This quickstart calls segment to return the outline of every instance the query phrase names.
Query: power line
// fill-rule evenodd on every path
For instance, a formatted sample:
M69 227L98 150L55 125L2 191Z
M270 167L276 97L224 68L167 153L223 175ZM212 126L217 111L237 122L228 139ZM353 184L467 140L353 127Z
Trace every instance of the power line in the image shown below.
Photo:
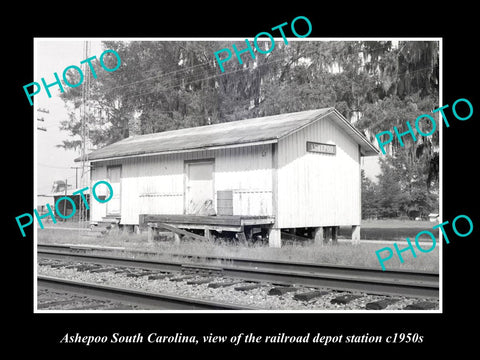
M209 61L205 63L200 64L187 68L181 69L167 73L156 76L151 77L137 81L130 83L122 85L116 86L102 91L107 92L128 86L137 84L143 82L148 81L152 79L164 77L168 76L172 74L185 71L190 70L199 66L203 66L207 64L209 64Z
M71 167L55 166L54 166L46 164L40 163L38 163L36 164L44 167L52 168L61 169L68 169Z
M164 77L176 73L181 72L188 71L197 67L202 66L209 64L212 64L212 61L207 61L203 63L177 70L167 73L156 76L153 76L148 78L117 86L103 90L103 92L108 92L116 89L121 88L143 82L160 77ZM302 57L304 57L318 52L319 49L313 49L312 51L302 54ZM374 48L369 48L368 51L371 52L378 49L385 48L386 46L385 44ZM286 56L281 58L270 62L271 63L280 61L286 59ZM362 50L355 53L357 55L366 51ZM362 41L354 42L355 43L359 43ZM147 71L155 71L153 70L144 70ZM218 69L212 68L216 71ZM354 55L352 53L348 55ZM218 75L224 75L224 73ZM266 42L268 41L263 41ZM319 42L314 42L317 43Z
M186 79L182 79L179 81L183 84L189 84L194 82L206 80L211 79L217 77L224 76L243 71L257 71L259 67L261 67L275 63L286 59L286 57L281 57L281 58L267 62L259 64L255 64L255 68L246 67L228 72L224 72L219 74L212 75L208 77L204 78L200 78L192 79L188 81L183 81ZM177 84L166 88L149 92L137 94L127 97L127 99L135 97L152 93L158 91L167 91L182 84ZM196 77L210 75L208 72L201 74L191 74L187 76ZM302 57L310 54L314 52L310 52L302 55ZM218 69L213 68L212 69L215 73ZM154 89L153 85L150 89ZM169 80L175 80L174 78ZM171 85L170 83L166 85ZM301 58L295 59L297 60Z
M278 59L267 62L260 64L256 64L256 67L254 68L247 67L232 71L213 75L206 77L201 77L199 76L211 75L207 72L200 74L192 74L188 76L194 77L198 76L199 77L191 80L187 77L187 81L184 79L180 80L180 84L173 85L171 83L167 83L167 85L172 85L165 89L158 89L128 96L128 92L126 99L134 98L134 97L151 94L151 93L170 90L182 84L189 84L194 82L206 80L239 72L248 70L250 71L254 71L258 70L258 68L278 62L286 59L286 56ZM408 70L401 73L395 74L398 76L408 73L414 73L428 69L430 69L439 66L437 65L410 71ZM310 55L318 52L318 48L309 52L301 54L296 60ZM371 51L385 47L385 45L368 50ZM150 90L159 85L158 84L149 88ZM366 51L361 51L356 53L357 55L361 52L365 52ZM212 68L215 72L218 69ZM350 79L351 81L355 81L354 79ZM171 81L176 80L172 78ZM129 83L124 86L130 85Z
M199 79L195 79L191 81L187 82L183 82L184 85L196 82L210 79L215 78L219 76L223 76L227 75L241 71L250 70L257 71L259 66L267 65L267 63L256 66L258 68L250 69L251 68L244 69L240 69L228 73L224 73L215 75L208 77ZM159 89L139 94L130 96L131 97L126 97L126 100L134 98L139 96L151 94L159 92L164 92L173 89L181 84L177 84L170 87L163 89ZM427 70L438 66L431 66L415 70L409 71L408 70L404 72L395 74L398 76L406 74L410 74ZM143 106L158 102L163 100L161 99L156 100L140 104ZM122 106L123 109L126 109L135 107L137 106L133 105ZM349 81L353 82L357 85L360 85L360 82L353 79L349 79ZM172 111L166 111L169 112L174 112Z
M127 100L131 98L154 93L159 92L164 92L172 89L178 86L178 84L164 89L159 89L136 95L126 98ZM424 71L438 66L432 66L410 71L406 71L402 73L398 73L397 76L405 74L412 74L418 72ZM201 79L196 79L189 82L185 82L182 84L187 84L199 81L206 80L220 76L228 75L230 73L224 73ZM159 102L164 100L162 99L159 99L147 102L142 102L141 106L148 105ZM132 104L130 105L122 106L122 109L131 109L136 108L139 106ZM353 79L348 80L358 85L362 84L360 82ZM175 111L160 111L166 113L174 112ZM243 71L246 69L240 69L234 72ZM255 68L250 70L256 70Z
M127 92L126 100L136 97L150 94L158 92L164 92L172 89L178 86L211 79L247 70L256 70L260 67L272 64L287 59L288 54L278 59L266 62L262 64L256 64L256 68L251 68L249 67L219 74L214 74L210 75L209 70L218 71L215 67L208 69L204 73L196 74L189 74L186 78L179 80L178 84L173 85L173 83L176 79L171 75L175 74L188 71L201 66L211 64L213 62L209 61L159 75L154 76L144 79L106 89L103 91L107 92L131 86L137 85L144 82L157 79L168 78L166 83L162 84L168 86L164 89L158 89L159 83L155 84L149 88L146 92L130 95ZM358 55L367 51L370 53L378 49L383 49L389 46L385 43L373 48L365 48L353 53L348 53L347 56ZM317 48L302 54L296 60L317 53L322 50ZM137 108L138 106L130 105L132 106L124 106L121 108ZM417 69L408 73L415 73L425 69ZM160 101L158 100L141 104L146 105ZM361 43L360 39L359 41L354 41L351 43ZM353 79L349 79L357 84L360 84ZM396 76L403 75L403 73L398 73ZM148 72L154 70L147 70ZM333 41L328 42L332 43Z
M173 75L183 72L190 71L201 66L213 64L209 61L159 75L157 75L144 79L106 89L105 92L113 91L118 89L137 85L148 81L155 80L165 79L164 83L156 83L149 87L146 92L137 93L132 95L128 92L126 97L124 93L124 101L138 97L155 93L168 91L176 87L206 80L217 78L244 71L257 71L262 67L288 59L290 55L286 55L279 58L260 64L256 63L254 68L250 67L245 67L228 72L219 73L215 73L218 69L213 67L203 72L187 75L184 79L176 79ZM372 52L378 49L383 49L389 46L385 43L373 48L363 48L356 52L348 53L345 55L350 56L358 55L361 53ZM321 49L317 48L310 51L297 55L296 59L294 54L292 60L297 60L319 53ZM438 65L428 67L394 74L398 76L405 74L412 74L436 67L438 67ZM133 105L122 106L122 109L138 108L138 105ZM147 105L161 101L160 99L140 104ZM360 82L354 79L348 79L358 85ZM167 87L161 89L157 88L162 85ZM166 113L170 113L174 111L161 111ZM360 43L360 41L352 43ZM378 71L375 68L374 72ZM174 84L177 80L179 82Z

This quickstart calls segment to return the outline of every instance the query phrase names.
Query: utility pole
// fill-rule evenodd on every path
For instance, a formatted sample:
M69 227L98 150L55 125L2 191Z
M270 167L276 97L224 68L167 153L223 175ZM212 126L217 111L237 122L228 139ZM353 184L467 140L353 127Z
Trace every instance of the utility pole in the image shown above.
M62 200L64 201L63 212L63 216L66 216L66 200ZM67 196L68 180L67 178L65 181L65 196ZM67 219L63 219L64 222Z
M37 126L37 130L45 131L46 133L47 129L45 127ZM45 109L37 109L37 111L45 113L49 113L49 111ZM37 122L38 121L44 122L44 118L37 118Z
M88 126L88 120L89 110L88 106L90 85L90 69L85 62L82 65L82 70L85 75L85 82L82 88L82 93L81 122L81 137L82 141L81 150L81 162L82 160L81 169L82 169L81 174L82 184L84 184L84 178L86 174L85 167L86 169L86 144L89 137ZM82 206L79 215L79 221L84 222L87 218L87 210L85 206ZM84 46L84 54L86 60L89 56L89 50L90 46L89 41L85 41Z
M75 185L75 189L78 189L78 169L82 168L80 167L70 167L71 169L75 169L76 176L75 180L76 178Z

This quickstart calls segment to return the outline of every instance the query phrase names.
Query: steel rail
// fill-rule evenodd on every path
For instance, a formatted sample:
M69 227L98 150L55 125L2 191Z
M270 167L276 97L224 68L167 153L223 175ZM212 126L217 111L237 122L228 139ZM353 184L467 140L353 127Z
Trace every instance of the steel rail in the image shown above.
M167 253L166 255L183 259L187 258L207 262L227 263L228 265L277 270L287 270L317 273L319 272L350 276L353 274L359 276L368 276L386 279L395 279L395 281L407 281L430 282L438 283L439 279L439 274L433 272L409 270L391 270L385 271L368 267L327 264L317 264L301 262L294 262L277 260L269 261L233 257L225 258L225 257L184 254ZM72 253L96 251L104 252L119 251L129 255L144 255L148 256L163 255L156 252L151 252L140 250L127 250L123 248L109 247L94 247L80 245L40 244L38 244L38 249L43 250L52 250L63 251L67 253Z
M186 264L181 262L127 258L115 256L70 253L66 248L59 250L45 250L39 247L37 254L60 259L67 257L83 261L107 263L111 265L137 267L165 271L179 271L193 269L211 271L213 267L225 276L252 281L266 281L280 285L287 285L296 284L314 287L325 287L338 290L359 291L376 294L439 298L439 279L438 274L427 272L401 271L383 271L375 269L358 267L301 263L292 263L281 261L264 261L234 258L230 259L195 256L195 258L203 260L202 264L196 263Z
M262 310L258 308L225 303L214 301L177 296L168 294L155 293L106 285L102 285L79 281L39 275L37 278L37 287L69 292L78 294L128 303L128 304L141 306L144 309L167 310Z

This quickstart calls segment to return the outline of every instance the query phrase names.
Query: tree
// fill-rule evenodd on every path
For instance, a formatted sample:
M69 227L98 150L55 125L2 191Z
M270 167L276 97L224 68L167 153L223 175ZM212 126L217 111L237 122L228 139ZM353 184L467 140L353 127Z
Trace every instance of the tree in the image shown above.
M377 185L368 178L365 174L364 170L361 170L361 185L362 207L362 219L373 219L377 218L379 214L378 199L378 193Z
M381 209L379 213L382 217L390 217L405 216L414 217L418 216L425 217L430 213L438 209L438 195L434 192L427 191L427 183L426 179L428 176L421 167L416 166L416 163L408 161L408 153L404 152L400 152L395 156L388 156L380 159L381 173L378 177L378 204Z
M287 45L277 41L273 51L267 54L256 52L255 60L247 53L242 55L242 64L234 57L224 64L225 72L220 72L212 53L222 48L245 47L245 42L213 41L104 41L104 49L112 49L121 55L122 66L112 74L97 70L98 78L91 82L89 93L89 105L108 116L103 125L112 124L111 133L103 132L104 136L111 137L104 143L110 143L128 135L128 124L135 115L139 118L141 133L146 133L273 114L331 106L335 106L348 120L356 111L365 113L358 125L364 129L378 129L392 124L388 118L366 116L379 101L395 95L401 101L409 102L409 96L420 93L418 101L430 96L438 96L434 86L437 80L438 64L438 49L435 42L400 42L397 48L389 41L372 42L358 41L317 41L291 42ZM67 88L61 96L77 110L82 104L82 88ZM66 123L64 128L75 133L79 129ZM260 41L259 46L265 48L269 46L269 42ZM79 119L70 119L68 123L75 122ZM79 75L74 71L69 77ZM98 63L93 63L95 68L99 68Z
M405 123L438 107L438 43L431 41L401 41L396 44L390 41L326 41L276 42L274 50L266 55L256 51L255 59L248 52L241 55L242 65L234 56L224 64L225 72L221 72L213 55L216 51L236 44L239 49L245 48L245 41L105 41L103 46L120 54L123 64L113 74L100 71L98 62L93 64L99 77L90 83L87 102L83 101L82 87L68 88L61 96L71 109L69 120L62 122L62 128L74 136L82 135L84 118L87 127L86 136L94 147L101 147L137 133L145 134L169 130L333 106L349 120L355 115L359 120L355 124L372 142L376 133L396 127L405 132ZM368 208L376 209L379 216L396 216L417 209L423 213L434 205L438 180L438 131L431 136L419 138L416 142L404 136L404 147L395 139L392 143L392 153L383 160L378 185L364 181L365 216L374 216ZM76 148L82 143L79 139L64 141L61 147ZM71 83L78 83L78 72L67 73ZM259 46L265 50L271 43L259 41ZM422 123L421 128L428 132L429 123ZM116 61L107 57L106 61Z

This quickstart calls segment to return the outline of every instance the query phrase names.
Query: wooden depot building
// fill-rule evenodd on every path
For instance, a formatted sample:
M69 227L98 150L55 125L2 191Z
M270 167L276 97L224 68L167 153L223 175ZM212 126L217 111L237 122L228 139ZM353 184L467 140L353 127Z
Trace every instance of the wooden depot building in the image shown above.
M91 202L91 222L99 222L106 218L116 218L121 226L131 226L135 228L156 227L183 232L193 229L202 229L206 238L214 232L233 232L251 237L254 231L260 230L268 239L270 246L281 247L281 230L294 231L298 229L309 232L316 242L324 239L326 232L335 237L338 226L352 226L352 240L358 240L360 236L361 204L361 156L378 155L378 150L334 108L324 108L176 130L130 137L88 154L91 167L91 183L106 179L113 188L113 198L106 203Z

